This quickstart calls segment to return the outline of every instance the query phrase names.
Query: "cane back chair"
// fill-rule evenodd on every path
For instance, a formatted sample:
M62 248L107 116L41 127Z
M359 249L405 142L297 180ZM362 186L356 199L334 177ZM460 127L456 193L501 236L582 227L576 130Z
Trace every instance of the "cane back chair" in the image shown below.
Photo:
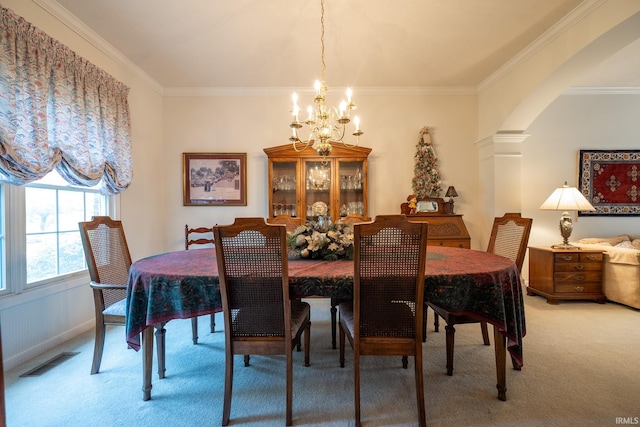
M286 425L291 425L292 421L293 347L300 344L301 337L304 332L304 364L309 367L310 321L310 305L301 301L290 301L289 296L288 268L285 225L268 225L263 218L237 218L232 225L213 227L223 309L225 336L225 380L222 425L228 425L230 416L234 362L234 355L241 354L245 356L245 365L248 365L248 355L258 354L265 355L285 354L286 358Z
M428 223L412 223L403 215L376 216L373 223L355 224L354 229L354 251L355 265L353 301L339 304L339 330L340 366L344 368L345 338L349 340L353 350L355 401L355 422L358 427L361 421L360 400L360 357L366 355L403 356L403 367L407 368L406 361L408 355L414 356L417 406L420 426L426 425L424 398L422 352L422 334L423 322L425 270Z
M514 261L519 271L521 272L532 224L532 218L523 218L520 213L505 213L503 217L495 217L493 224L487 252L506 257ZM455 338L454 324L480 323L484 345L490 345L487 323L468 316L453 314L433 303L426 304L434 310L435 316L434 325L437 333L439 322L439 317L443 318L447 324L446 329L447 375L452 375L453 371L454 344ZM514 362L514 368L518 369Z
M200 246L204 246L209 245L213 246L214 242L213 235L213 228L202 227L190 228L187 223L185 226L185 250L189 250L191 246L195 245ZM192 340L195 345L198 341L198 317L194 317L191 319L192 325ZM215 313L210 314L210 332L215 333Z
M82 243L91 281L90 285L94 295L96 329L93 359L91 374L97 374L100 368L105 339L106 325L125 325L126 301L126 292L129 268L132 262L121 221L112 219L107 216L94 216L92 221L80 222L79 226Z

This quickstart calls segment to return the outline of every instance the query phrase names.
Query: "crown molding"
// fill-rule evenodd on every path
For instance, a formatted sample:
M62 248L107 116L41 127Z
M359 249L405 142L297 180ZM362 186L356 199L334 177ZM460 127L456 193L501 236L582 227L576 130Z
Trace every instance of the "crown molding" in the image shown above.
M551 27L524 49L507 62L478 85L478 92L482 92L514 70L520 65L532 57L538 52L583 19L609 0L587 0Z
M105 40L89 27L73 15L55 0L32 0L39 6L48 13L57 19L71 30L98 50L133 74L137 78L141 80L159 94L163 94L164 89L158 82Z
M164 89L163 96L170 97L245 96L289 96L294 92L304 95L309 94L313 94L313 88L274 87L169 87ZM364 95L387 96L476 96L478 92L475 87L455 87L353 87L354 92L359 96ZM331 87L331 93L343 92L347 88Z
M640 87L582 87L574 86L566 89L563 93L563 95L640 95Z

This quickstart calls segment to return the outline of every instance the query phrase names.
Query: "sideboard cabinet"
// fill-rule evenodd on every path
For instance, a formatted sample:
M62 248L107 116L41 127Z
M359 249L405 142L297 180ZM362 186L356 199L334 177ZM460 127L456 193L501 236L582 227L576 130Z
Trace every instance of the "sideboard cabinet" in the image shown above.
M412 214L406 215L410 220L416 222L425 222L429 223L428 230L427 244L433 246L442 246L463 248L470 249L470 236L461 215L457 214Z
M319 216L330 216L334 222L351 217L369 221L368 208L368 169L367 158L372 149L358 146L346 148L340 143L332 143L332 152L324 159L311 147L299 152L290 144L263 149L268 158L268 170L269 218L287 217L298 220L302 224Z

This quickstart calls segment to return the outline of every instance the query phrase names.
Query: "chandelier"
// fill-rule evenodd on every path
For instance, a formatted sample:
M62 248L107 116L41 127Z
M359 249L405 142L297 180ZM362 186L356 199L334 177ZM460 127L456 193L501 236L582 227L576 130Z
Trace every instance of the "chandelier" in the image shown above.
M347 125L351 122L351 111L357 107L352 100L352 91L348 87L346 91L347 100L340 103L339 108L326 106L326 93L328 89L325 83L325 75L326 69L324 53L324 0L321 0L321 39L322 81L316 80L314 85L315 95L313 100L315 107L308 106L306 119L301 122L299 118L300 110L298 106L298 95L294 92L292 96L293 104L292 113L294 118L290 125L293 133L289 139L293 144L295 151L300 152L310 147L314 148L323 159L331 153L332 147L330 142L341 142L347 147L354 147L358 145L360 135L364 134L359 125L359 118L355 115L354 120L355 130L352 135L356 137L355 144L349 144L344 140ZM308 125L309 133L305 141L299 138L298 132L304 125Z

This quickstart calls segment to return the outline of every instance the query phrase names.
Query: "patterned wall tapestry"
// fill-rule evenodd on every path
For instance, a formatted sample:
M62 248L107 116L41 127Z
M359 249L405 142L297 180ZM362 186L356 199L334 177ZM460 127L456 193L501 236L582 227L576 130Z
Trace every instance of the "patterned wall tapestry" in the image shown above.
M580 150L579 159L579 189L595 208L595 212L579 212L579 216L631 216L640 215L640 150Z

